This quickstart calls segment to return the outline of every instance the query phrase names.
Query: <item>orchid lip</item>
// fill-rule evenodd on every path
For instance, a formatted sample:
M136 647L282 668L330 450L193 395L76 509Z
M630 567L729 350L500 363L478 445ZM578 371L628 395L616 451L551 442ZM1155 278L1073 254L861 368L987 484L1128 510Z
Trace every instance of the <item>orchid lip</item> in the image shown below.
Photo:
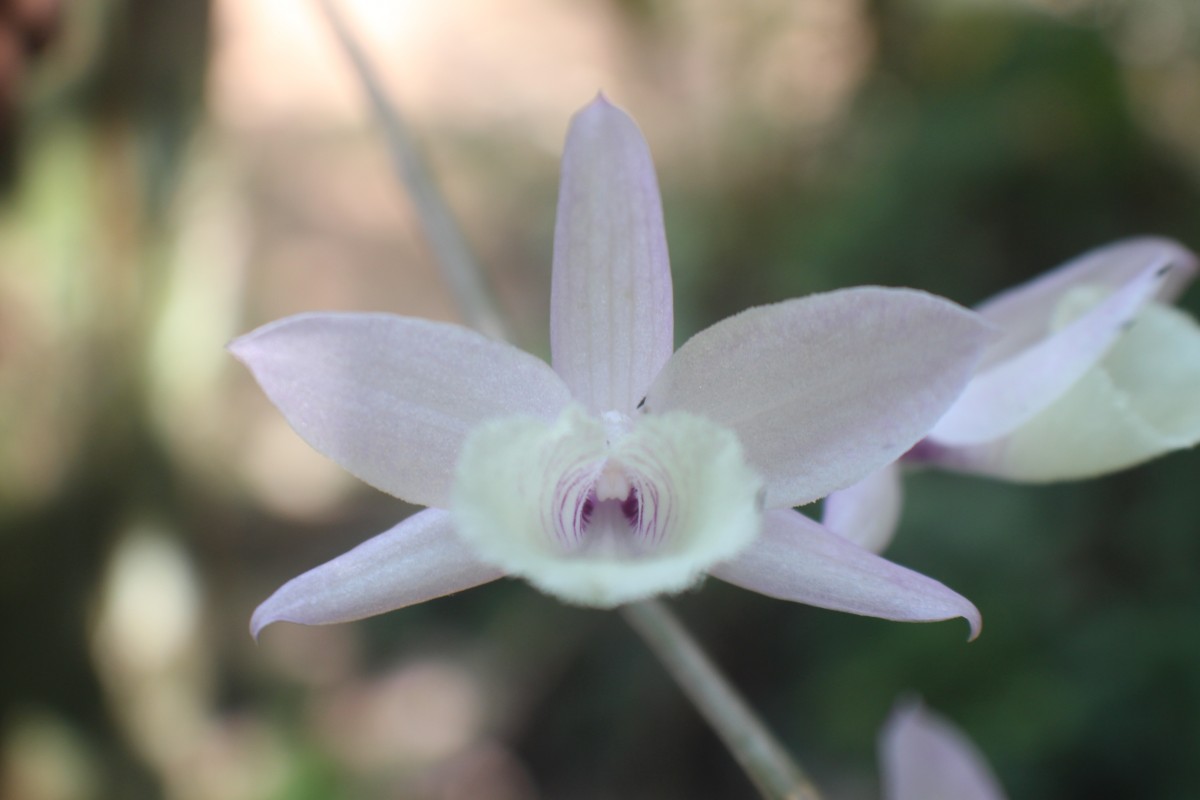
M476 546L481 558L566 600L587 605L611 606L689 587L701 579L709 567L736 554L757 536L761 517L761 477L747 465L735 434L700 417L680 412L631 419L623 414L592 415L573 405L553 425L530 418L509 418L484 425L464 443L451 510L461 536Z
M621 553L640 554L652 549L651 545L659 538L654 535L655 514L644 514L638 485L644 485L644 481L626 474L623 467L610 459L599 470L585 492L590 471L577 472L563 482L558 503L560 524L555 526L555 538L565 554L593 554L602 549L614 556Z
M636 489L630 487L624 499L599 499L595 489L589 494L582 507L579 521L580 537L583 545L575 551L578 555L593 557L601 554L617 558L639 558L653 551L653 541L644 535L641 526L641 506Z

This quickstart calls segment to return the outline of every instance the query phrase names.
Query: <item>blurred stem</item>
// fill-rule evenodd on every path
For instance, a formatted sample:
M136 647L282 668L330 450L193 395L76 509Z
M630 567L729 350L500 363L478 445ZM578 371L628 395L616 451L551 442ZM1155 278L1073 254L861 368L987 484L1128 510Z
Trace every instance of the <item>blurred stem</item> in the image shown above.
M332 0L317 0L368 97L374 114L383 131L396 174L408 192L423 229L456 302L469 325L494 338L509 339L507 326L495 306L479 265L472 253L448 205L428 171L415 139L395 106L388 98L373 66Z
M648 600L622 607L621 611L628 622L650 647L685 693L719 735L754 783L762 796L768 800L821 800L821 795L799 766L716 667L675 615L659 601Z

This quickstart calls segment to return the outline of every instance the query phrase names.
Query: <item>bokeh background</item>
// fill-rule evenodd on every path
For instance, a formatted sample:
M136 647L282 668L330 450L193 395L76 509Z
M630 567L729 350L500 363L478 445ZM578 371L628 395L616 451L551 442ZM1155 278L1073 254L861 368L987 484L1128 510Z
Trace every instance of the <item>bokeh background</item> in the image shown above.
M316 309L381 310L453 321L455 311L355 83L316 4L293 0L5 0L0 11L0 790L2 800L396 798L470 800L753 797L751 786L619 616L563 606L509 580L362 623L320 628L274 625L256 646L246 632L250 612L275 586L392 524L413 509L359 484L303 445L222 348L232 336L285 314ZM1132 234L1161 233L1200 246L1200 6L1191 0L398 0L341 2L413 127L524 345L545 355L557 160L568 117L600 88L639 119L658 161L673 256L679 339L745 306L858 283L917 286L971 304L1088 248ZM960 589L983 610L984 635L967 645L962 622L907 626L785 604L714 582L672 603L834 800L878 797L875 734L898 696L914 693L965 728L1016 799L1195 798L1200 777L1200 454L1190 452L1088 483L1031 488L938 473L912 475L903 527L888 555Z

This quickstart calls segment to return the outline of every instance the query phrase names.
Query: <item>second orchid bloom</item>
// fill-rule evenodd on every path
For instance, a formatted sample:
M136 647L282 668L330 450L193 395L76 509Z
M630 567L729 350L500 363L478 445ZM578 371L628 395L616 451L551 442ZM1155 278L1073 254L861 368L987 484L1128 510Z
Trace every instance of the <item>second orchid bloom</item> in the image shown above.
M235 341L231 347L301 437L364 481L408 502L429 507L347 553L284 584L254 615L252 631L279 620L313 624L347 621L409 605L511 574L571 603L608 607L693 587L707 574L771 596L875 617L916 621L965 617L977 633L979 613L966 599L931 579L885 560L792 509L851 485L901 456L930 431L967 385L994 332L979 316L947 301L912 289L848 289L750 309L698 333L674 353L672 289L659 192L647 146L632 119L600 97L575 115L563 156L551 293L551 363L457 325L382 314L310 313L273 322Z
M1118 242L1092 251L1037 278L985 301L976 310L1000 331L963 394L926 437L898 463L888 466L826 501L824 523L870 549L881 550L894 533L901 506L900 470L903 465L928 466L1020 482L1042 482L1089 478L1110 473L1200 442L1200 324L1170 304L1196 275L1196 256L1173 240L1145 237Z

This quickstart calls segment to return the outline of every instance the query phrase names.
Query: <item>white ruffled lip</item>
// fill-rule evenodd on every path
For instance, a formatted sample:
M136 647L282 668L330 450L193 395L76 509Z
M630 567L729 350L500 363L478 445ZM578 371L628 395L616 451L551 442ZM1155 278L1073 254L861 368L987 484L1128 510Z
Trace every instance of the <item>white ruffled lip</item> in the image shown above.
M566 601L585 605L609 607L659 594L682 591L698 582L710 567L737 554L759 535L761 514L761 479L747 464L735 434L695 415L679 413L640 417L620 438L610 438L610 425L572 405L552 425L533 418L509 418L484 425L467 439L460 459L451 510L458 534L474 547L480 558Z

